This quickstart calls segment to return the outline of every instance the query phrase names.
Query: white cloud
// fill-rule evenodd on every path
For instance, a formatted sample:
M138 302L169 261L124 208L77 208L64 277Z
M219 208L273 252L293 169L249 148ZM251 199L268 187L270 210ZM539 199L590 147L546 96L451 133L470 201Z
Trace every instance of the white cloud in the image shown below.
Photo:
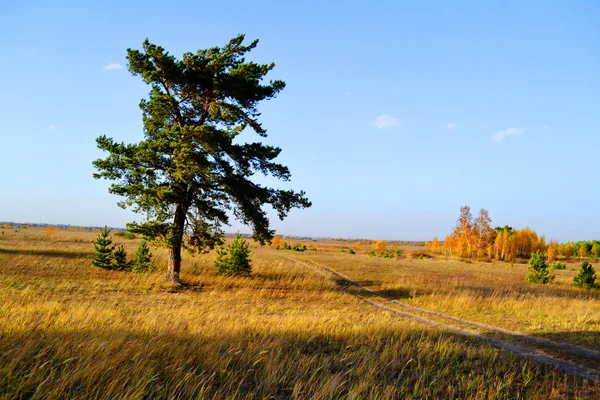
M352 94L348 91L347 91L343 94L346 96L350 96Z
M451 132L456 130L457 128L457 124L452 122L449 122L447 126L447 130Z
M496 142L500 142L504 140L506 138L512 136L517 136L521 135L525 133L525 129L519 128L506 128L508 129L498 131L493 137L493 141Z
M51 124L48 128L49 131L56 131L56 126L52 125Z
M388 114L383 114L377 117L376 117L374 121L371 121L369 125L381 130L390 129L401 125L401 120L398 119Z
M103 66L103 68L104 71L112 71L119 70L123 69L122 65L118 63L110 63Z

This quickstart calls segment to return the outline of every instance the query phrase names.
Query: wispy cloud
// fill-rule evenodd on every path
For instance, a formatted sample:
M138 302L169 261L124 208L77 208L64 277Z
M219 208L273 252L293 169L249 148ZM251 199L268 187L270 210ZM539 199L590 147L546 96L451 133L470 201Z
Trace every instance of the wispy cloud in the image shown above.
M48 130L53 132L56 131L56 126L54 125L50 125L48 128Z
M123 69L123 67L121 64L117 63L110 63L103 66L103 68L104 71L114 71Z
M376 117L375 120L371 121L369 125L381 130L389 129L400 126L402 122L401 120L392 116L388 114L383 114Z
M347 91L345 92L344 93L345 96L349 96L352 94L348 91Z
M449 122L447 126L447 130L451 132L456 130L457 128L457 124L453 122Z
M521 135L525 133L525 129L519 128L506 128L508 129L498 131L492 138L494 142L500 142L504 140L505 138L513 136L517 136Z

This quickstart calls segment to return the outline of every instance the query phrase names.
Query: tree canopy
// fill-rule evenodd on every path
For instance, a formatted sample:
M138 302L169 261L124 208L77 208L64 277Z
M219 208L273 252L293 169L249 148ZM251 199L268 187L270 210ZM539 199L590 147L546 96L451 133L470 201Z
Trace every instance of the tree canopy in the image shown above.
M244 132L253 131L261 137L267 137L267 131L258 120L260 114L257 107L261 101L274 98L286 85L281 79L264 82L265 76L274 68L274 64L257 64L244 58L245 54L256 47L258 40L244 46L244 35L238 35L223 47L215 47L184 54L179 60L161 48L145 39L142 50L127 49L128 70L151 86L148 98L141 101L144 140L134 144L119 143L103 135L97 139L97 146L110 154L93 162L98 171L94 177L113 181L109 191L124 198L118 205L146 215L145 222L128 224L128 229L154 239L158 239L170 249L168 279L179 280L180 250L182 246L194 251L208 251L223 240L223 226L229 223L228 209L240 221L252 227L254 239L264 243L272 240L273 232L263 205L271 205L281 220L293 209L311 206L303 191L282 190L264 186L252 181L251 177L257 172L288 181L291 175L287 167L274 161L281 152L280 148L257 142L241 142L237 137Z

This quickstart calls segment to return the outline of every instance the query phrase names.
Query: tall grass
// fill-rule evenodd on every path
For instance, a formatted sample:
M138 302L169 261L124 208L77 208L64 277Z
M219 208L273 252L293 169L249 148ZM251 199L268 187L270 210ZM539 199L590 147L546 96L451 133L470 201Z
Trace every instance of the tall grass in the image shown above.
M0 398L136 399L149 398L286 398L319 399L344 398L487 398L597 398L600 394L600 387L473 341L416 324L368 306L336 288L335 284L312 270L278 257L276 250L253 248L253 276L228 279L214 274L211 255L185 258L182 277L186 285L176 292L162 285L163 270L143 275L96 269L90 265L91 245L95 233L78 232L72 239L48 242L10 231L0 242ZM158 265L167 260L164 250L154 250ZM135 248L139 241L121 240L129 251ZM377 267L371 272L379 278ZM353 257L345 254L340 260Z

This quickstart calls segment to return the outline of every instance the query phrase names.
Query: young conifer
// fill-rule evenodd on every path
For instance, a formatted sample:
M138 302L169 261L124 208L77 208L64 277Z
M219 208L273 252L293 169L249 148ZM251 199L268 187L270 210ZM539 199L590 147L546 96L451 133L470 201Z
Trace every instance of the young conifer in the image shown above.
M583 261L581 268L578 274L574 277L573 282L574 286L587 289L593 289L597 287L596 282L596 272L592 264L587 261Z
M101 230L94 244L95 250L92 260L92 264L97 267L105 269L113 269L114 265L114 256L113 252L115 247L112 243L112 239L110 237L110 231L105 225L105 228Z
M251 268L249 244L243 238L240 234L236 234L235 238L226 250L223 246L217 249L217 258L215 262L215 266L220 274L227 275L249 275L251 272Z
M127 253L122 244L114 253L114 263L115 269L122 271L127 271L131 269L131 263L127 261Z
M143 239L140 245L135 252L131 268L132 272L141 273L150 271L154 269L154 263L152 260L152 255L148 246L146 239Z
M550 274L548 265L546 261L546 253L542 252L533 252L529 261L528 272L526 278L526 282L546 284L552 281L555 277L554 275Z

